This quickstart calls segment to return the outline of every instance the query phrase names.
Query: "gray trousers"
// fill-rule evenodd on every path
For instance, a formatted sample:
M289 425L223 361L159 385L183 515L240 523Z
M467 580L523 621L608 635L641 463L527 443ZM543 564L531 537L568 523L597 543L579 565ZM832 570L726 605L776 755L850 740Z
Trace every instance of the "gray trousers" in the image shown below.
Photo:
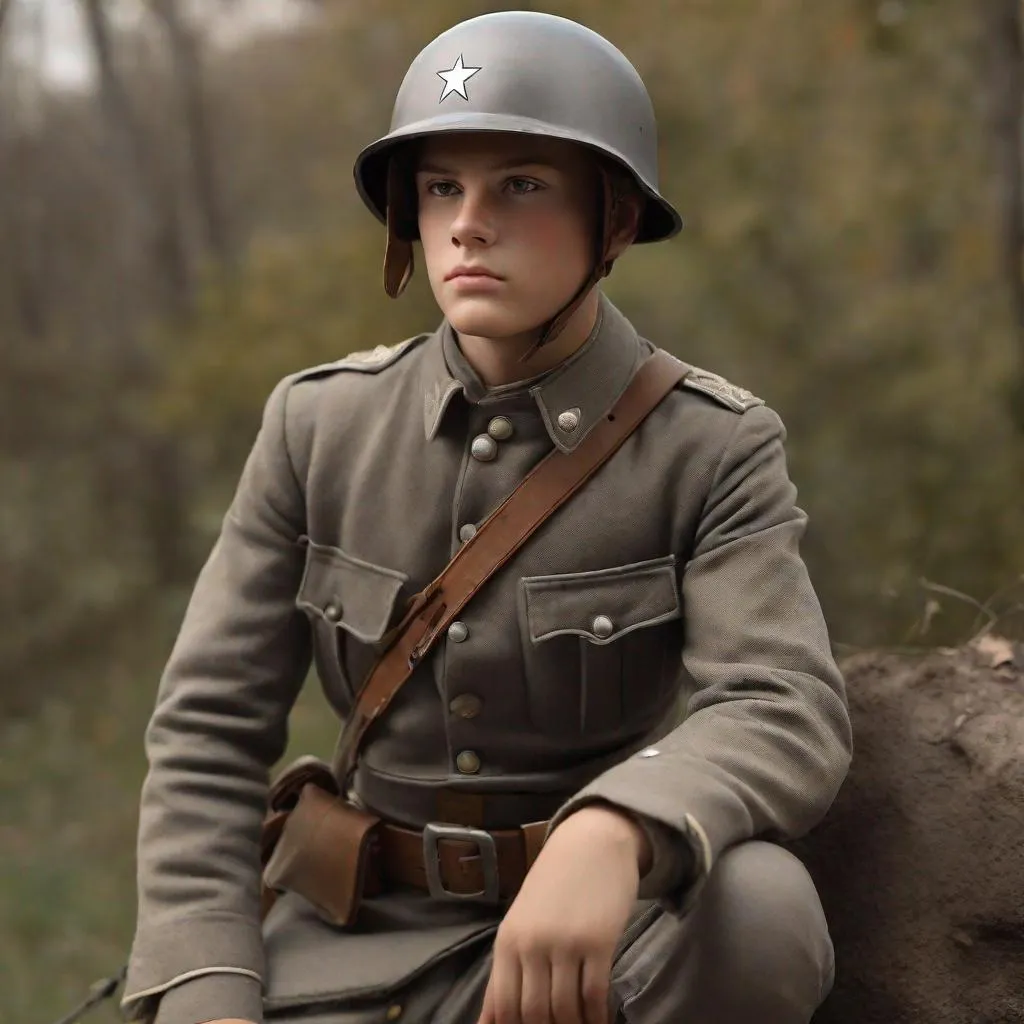
M648 1024L808 1024L834 983L834 952L822 906L811 877L800 860L777 844L753 839L730 848L719 857L692 911L682 920L663 912L623 953L612 970L609 1021ZM360 1009L303 1017L304 1024L384 1024L476 1024L491 966L490 945L476 947L445 960L386 1003Z

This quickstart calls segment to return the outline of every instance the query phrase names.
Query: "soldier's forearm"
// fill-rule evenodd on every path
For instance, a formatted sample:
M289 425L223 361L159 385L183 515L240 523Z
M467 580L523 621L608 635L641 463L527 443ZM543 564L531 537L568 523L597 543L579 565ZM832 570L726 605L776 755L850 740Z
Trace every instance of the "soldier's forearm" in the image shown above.
M653 863L653 849L647 833L633 815L607 803L594 803L581 808L569 817L585 816L600 820L604 828L610 827L614 835L621 833L628 838L635 848L639 873L641 878L649 872Z

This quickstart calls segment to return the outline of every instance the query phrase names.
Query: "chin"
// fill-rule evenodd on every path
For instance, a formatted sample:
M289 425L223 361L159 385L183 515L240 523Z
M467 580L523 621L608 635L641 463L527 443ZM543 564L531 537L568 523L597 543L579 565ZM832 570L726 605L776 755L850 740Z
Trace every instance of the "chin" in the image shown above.
M535 327L544 320L540 317L535 321L520 314L516 314L500 305L484 300L449 302L443 312L455 331L461 335L489 338L502 338L521 334Z
M497 339L524 335L535 330L553 317L561 307L561 303L549 309L549 303L535 303L536 308L525 310L521 306L492 296L477 296L455 297L448 295L439 306L455 331L461 335Z

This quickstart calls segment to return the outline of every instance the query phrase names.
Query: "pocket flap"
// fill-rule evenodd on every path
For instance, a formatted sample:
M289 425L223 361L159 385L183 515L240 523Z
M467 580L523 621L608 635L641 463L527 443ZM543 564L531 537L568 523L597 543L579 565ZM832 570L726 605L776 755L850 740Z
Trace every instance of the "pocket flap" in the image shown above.
M408 578L405 574L360 560L333 546L321 545L307 540L307 556L305 569L296 600L297 607L315 614L334 625L339 626L364 643L374 643L381 640L387 630L398 594Z
M680 599L675 577L675 555L624 566L587 572L523 578L525 607L530 639L534 644L562 635L570 634L582 636L596 644L608 644L635 630L681 617Z

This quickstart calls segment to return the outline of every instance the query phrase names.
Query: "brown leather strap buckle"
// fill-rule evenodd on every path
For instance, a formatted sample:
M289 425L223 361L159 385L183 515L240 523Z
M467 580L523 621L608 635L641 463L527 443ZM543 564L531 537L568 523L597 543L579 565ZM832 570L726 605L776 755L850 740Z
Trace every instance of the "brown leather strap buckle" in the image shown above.
M432 897L437 899L482 901L492 903L499 903L499 886L497 852L494 837L486 831L470 827L440 823L427 823L423 830L423 852L428 891ZM478 849L484 881L484 888L475 892L463 893L455 892L446 888L441 877L438 843L439 839L451 839L474 843Z

